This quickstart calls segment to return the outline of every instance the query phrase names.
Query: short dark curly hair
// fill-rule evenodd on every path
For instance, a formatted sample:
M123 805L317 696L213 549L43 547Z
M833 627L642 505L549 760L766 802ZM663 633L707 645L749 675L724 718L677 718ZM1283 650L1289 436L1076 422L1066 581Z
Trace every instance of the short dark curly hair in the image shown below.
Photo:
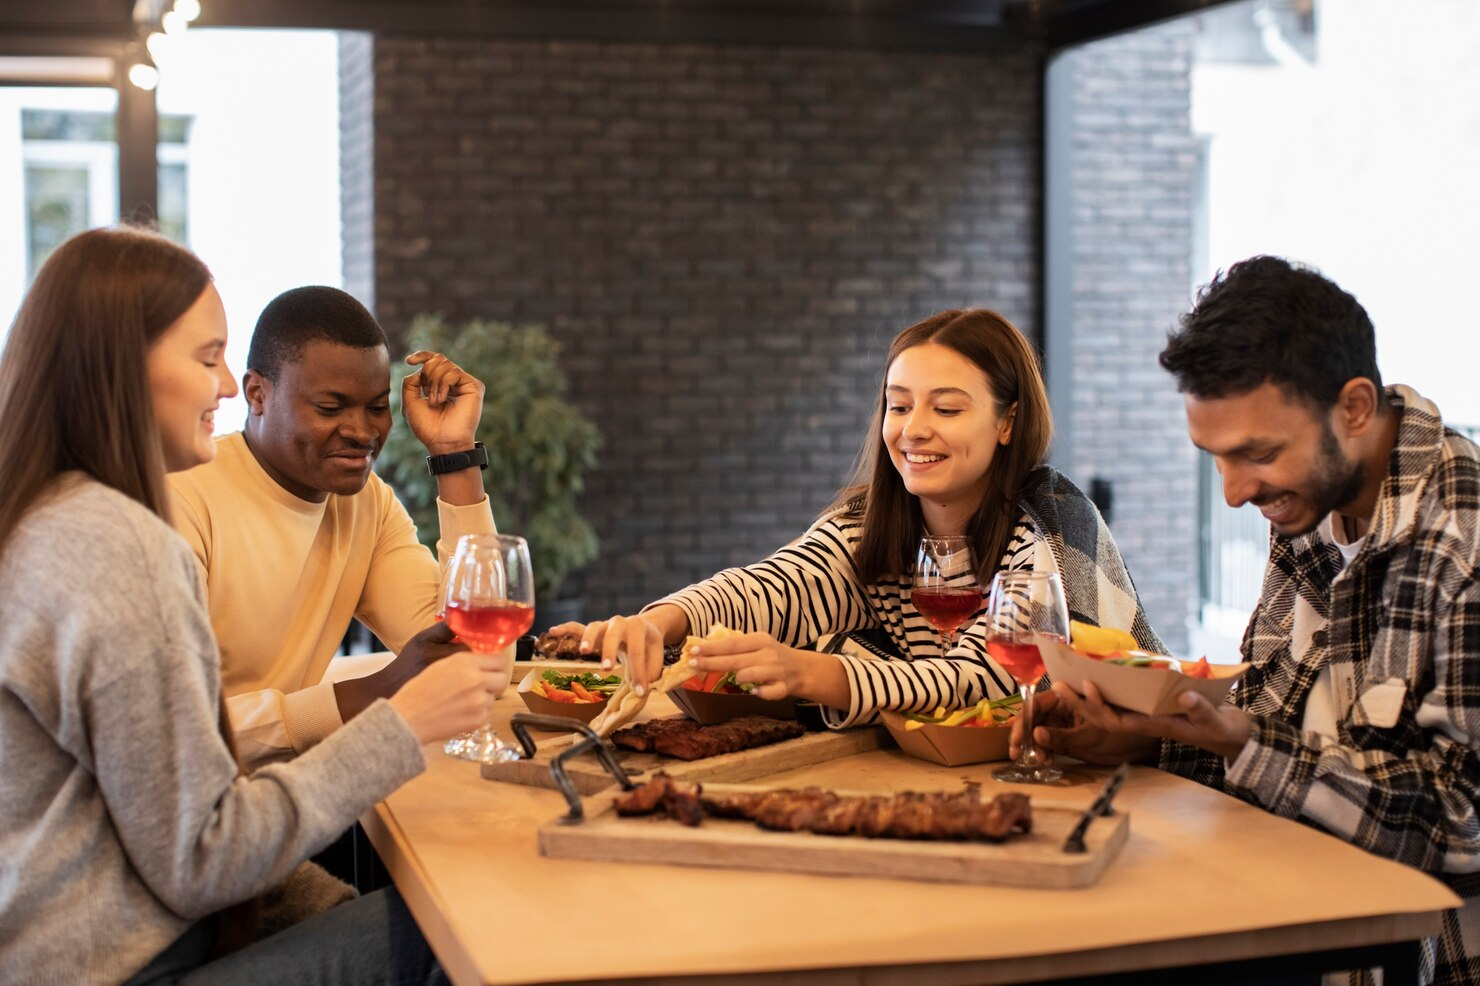
M1181 392L1203 400L1244 394L1268 382L1280 387L1287 395L1322 409L1334 406L1342 388L1352 379L1365 376L1381 391L1374 332L1370 318L1354 296L1314 270L1274 256L1256 256L1237 263L1218 275L1199 292L1195 306L1180 319L1180 328L1168 335L1168 343L1158 359L1162 367L1174 375Z
M247 368L276 383L283 365L299 360L308 342L325 340L360 349L389 348L386 335L374 316L359 301L340 289L319 285L290 289L277 296L264 308L256 324L247 357Z

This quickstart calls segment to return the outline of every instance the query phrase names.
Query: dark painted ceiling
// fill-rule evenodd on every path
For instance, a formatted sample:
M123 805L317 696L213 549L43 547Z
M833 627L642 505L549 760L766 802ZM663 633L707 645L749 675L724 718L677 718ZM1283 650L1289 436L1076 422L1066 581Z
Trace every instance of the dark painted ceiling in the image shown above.
M1227 0L201 0L204 11L197 26L291 27L373 31L400 34L480 35L519 38L727 42L953 50L1031 49L1046 51L1219 5ZM133 16L157 15L166 0L3 0L0 4L0 49L47 48L60 40L84 38L126 40L137 36Z

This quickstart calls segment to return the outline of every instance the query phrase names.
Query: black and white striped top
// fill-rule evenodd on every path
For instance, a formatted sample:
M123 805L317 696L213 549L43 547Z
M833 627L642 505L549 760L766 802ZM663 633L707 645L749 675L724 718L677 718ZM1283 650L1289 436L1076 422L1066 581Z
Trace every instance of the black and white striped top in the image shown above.
M862 534L861 516L842 512L824 519L805 535L755 565L729 569L652 604L674 604L685 610L693 634L703 635L719 624L744 632L767 632L783 645L805 648L827 635L877 627L884 629L898 655L851 646L837 653L849 680L851 704L847 710L833 710L827 717L830 725L841 727L870 722L881 709L919 712L974 704L983 697L1000 697L1016 690L1015 680L986 655L983 602L949 654L942 654L939 635L911 604L911 577L890 578L868 586L859 583L851 559ZM1017 524L998 570L1058 570L1047 542L1026 515ZM971 574L963 571L952 581L969 582Z

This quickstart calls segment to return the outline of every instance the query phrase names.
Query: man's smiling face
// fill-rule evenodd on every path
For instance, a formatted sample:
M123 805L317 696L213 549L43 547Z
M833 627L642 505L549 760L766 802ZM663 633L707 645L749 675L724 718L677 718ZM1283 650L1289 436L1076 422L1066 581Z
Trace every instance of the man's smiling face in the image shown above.
M352 495L365 487L374 461L391 430L389 354L384 346L358 348L326 340L309 341L295 359L284 362L274 382L249 369L245 383L250 409L247 442L264 469L285 489L303 499L319 503L329 494Z
M1332 426L1331 415L1322 413L1303 402L1289 399L1283 390L1268 382L1240 395L1200 399L1187 394L1185 402L1190 437L1196 445L1213 455L1222 479L1226 501L1235 508L1252 501L1280 535L1293 536L1313 531L1327 514L1352 502L1362 490L1365 474L1362 464L1347 457Z

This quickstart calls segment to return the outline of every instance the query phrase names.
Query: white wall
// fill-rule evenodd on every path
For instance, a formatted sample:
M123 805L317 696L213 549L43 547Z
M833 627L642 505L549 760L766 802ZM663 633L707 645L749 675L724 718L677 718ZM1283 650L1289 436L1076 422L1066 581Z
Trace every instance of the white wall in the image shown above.
M1385 0L1317 0L1317 60L1313 67L1198 65L1193 73L1193 126L1210 137L1209 262L1220 267L1255 253L1275 253L1312 264L1357 296L1374 321L1385 380L1408 383L1436 401L1448 420L1480 425L1480 388L1473 383L1480 363L1480 333L1468 295L1480 257L1480 97L1480 4L1470 0L1419 0L1400 8ZM1195 271L1200 284L1213 272Z
M283 289L306 284L341 285L338 118L337 40L332 32L191 29L162 57L158 104L160 113L193 115L189 162L189 244L212 269L227 310L229 325L228 364L240 378L252 328L262 307ZM238 430L246 413L240 397L216 414L218 431Z

